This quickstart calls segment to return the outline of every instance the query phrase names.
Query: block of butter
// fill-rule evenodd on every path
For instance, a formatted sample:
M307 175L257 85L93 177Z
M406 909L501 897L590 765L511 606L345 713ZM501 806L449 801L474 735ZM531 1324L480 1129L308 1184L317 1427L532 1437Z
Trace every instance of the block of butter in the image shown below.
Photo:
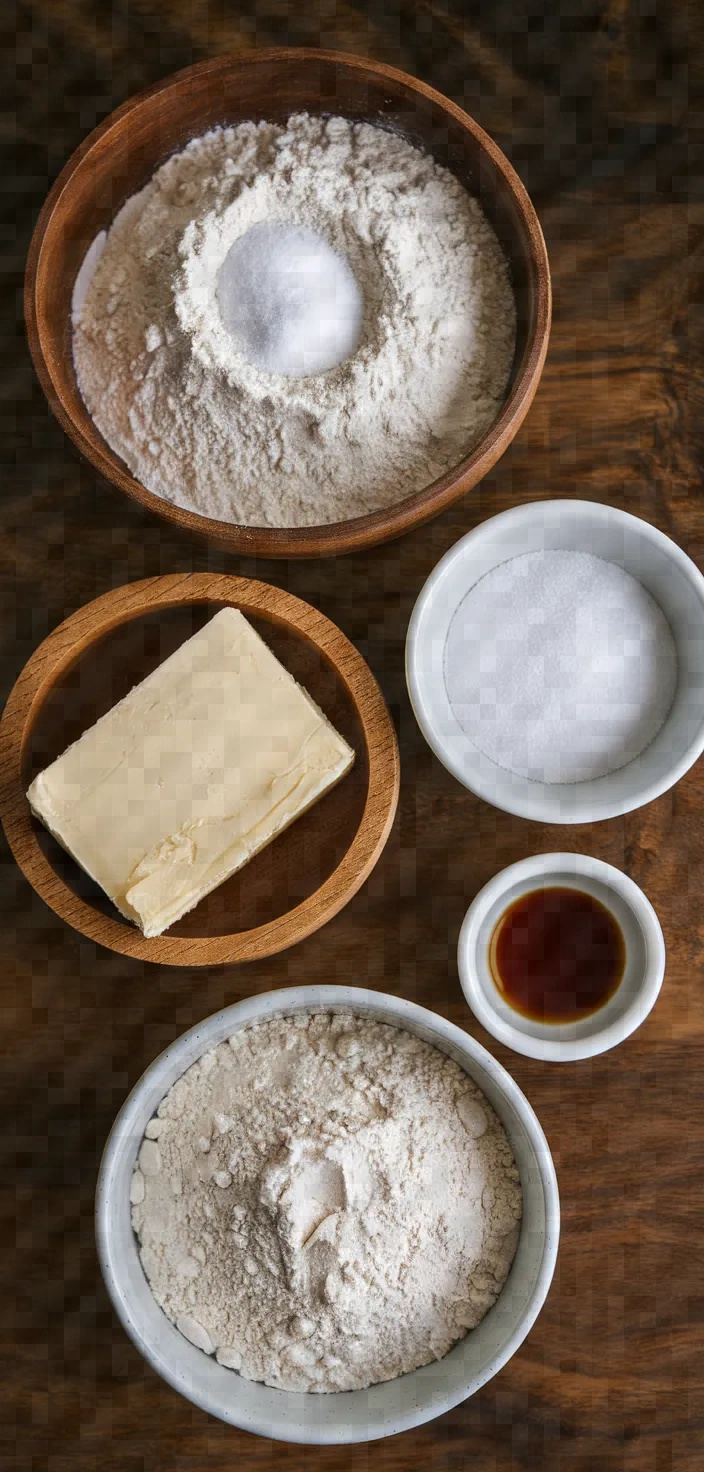
M351 768L355 754L307 694L290 675L239 611L227 607L177 650L34 780L27 794L33 812L130 920L149 938L161 934L293 822Z

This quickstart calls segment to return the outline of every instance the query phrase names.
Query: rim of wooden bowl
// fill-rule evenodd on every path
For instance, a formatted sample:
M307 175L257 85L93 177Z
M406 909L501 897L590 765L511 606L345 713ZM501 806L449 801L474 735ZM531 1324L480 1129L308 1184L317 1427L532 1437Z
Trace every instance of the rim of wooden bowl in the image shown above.
M397 537L431 519L470 490L488 473L515 437L534 398L544 366L551 324L551 285L547 250L537 215L522 182L498 146L468 114L436 90L396 68L347 53L309 48L267 48L247 53L232 53L201 62L176 72L122 104L82 142L59 174L40 212L29 249L25 278L25 318L30 351L39 380L55 417L82 454L104 476L137 503L178 528L234 554L278 558L331 556L361 550ZM50 351L37 310L37 283L43 267L42 250L49 225L78 168L114 127L192 77L208 73L213 81L237 67L297 60L328 62L400 84L441 109L475 139L505 180L528 236L535 295L534 327L528 350L500 413L488 433L463 461L423 490L387 508L347 521L297 528L250 527L204 517L180 507L147 490L129 471L87 416L88 433L74 419L53 379Z
M72 614L43 641L24 667L8 699L0 726L0 816L12 853L29 883L57 915L80 933L113 951L158 964L181 966L205 966L262 959L282 951L313 933L341 910L365 882L386 844L396 812L400 781L400 762L395 730L379 686L361 654L330 619L299 598L268 583L232 576L201 573L169 575L142 580L108 592ZM288 912L258 927L221 936L145 938L137 928L104 914L75 894L55 871L39 844L22 777L23 760L36 716L54 684L94 642L122 624L160 609L203 603L226 603L289 628L315 645L328 659L352 700L365 737L369 774L362 818L351 843L336 868L316 891Z

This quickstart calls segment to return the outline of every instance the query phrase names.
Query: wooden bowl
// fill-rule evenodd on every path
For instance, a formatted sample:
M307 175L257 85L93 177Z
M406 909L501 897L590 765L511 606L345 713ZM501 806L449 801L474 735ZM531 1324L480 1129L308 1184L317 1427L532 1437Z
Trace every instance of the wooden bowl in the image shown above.
M396 734L379 687L361 655L333 623L299 598L261 582L226 576L196 574L159 577L130 584L104 595L69 617L35 650L12 690L0 726L0 816L13 854L30 883L55 912L81 933L114 951L160 964L194 966L251 960L269 956L301 940L334 916L359 889L384 849L397 807L400 768ZM32 815L25 792L34 777L225 604L238 607L351 745L357 756L351 773L251 861L160 937L149 939L120 915L107 897Z
M358 550L391 539L431 518L474 486L498 460L516 434L535 395L547 351L551 311L550 271L541 229L525 188L499 148L466 113L433 89L395 69L352 56L323 51L281 49L214 58L180 72L124 104L85 140L59 175L39 216L27 262L25 304L28 338L38 377L56 416L77 447L100 472L140 504L175 525L235 553L273 557L325 556ZM399 131L446 166L479 198L510 262L517 307L517 343L506 401L493 427L465 460L425 489L388 508L348 521L297 529L246 527L202 517L176 506L145 489L103 439L85 407L77 385L72 356L71 299L75 278L89 244L108 226L126 199L145 184L169 155L213 126L251 120L284 123L294 111L340 115Z

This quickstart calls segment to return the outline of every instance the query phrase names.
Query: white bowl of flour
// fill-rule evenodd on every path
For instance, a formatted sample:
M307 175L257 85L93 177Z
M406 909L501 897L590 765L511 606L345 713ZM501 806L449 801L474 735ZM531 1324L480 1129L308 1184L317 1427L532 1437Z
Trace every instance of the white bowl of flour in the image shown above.
M438 1416L479 1389L515 1352L533 1324L551 1284L559 1235L559 1204L555 1172L546 1139L530 1106L506 1071L469 1036L437 1015L401 999L353 988L311 986L251 998L211 1017L178 1040L146 1072L121 1110L106 1145L97 1190L97 1238L104 1279L125 1329L149 1362L171 1385L203 1409L238 1427L282 1440L318 1444L364 1441L392 1434ZM462 1072L468 1082L462 1110L468 1140L473 1143L472 1166L481 1176L484 1216L503 1232L522 1194L520 1229L510 1272L495 1302L489 1284L480 1322L448 1350L440 1329L435 1361L364 1389L335 1391L335 1345L324 1359L319 1394L266 1384L236 1372L241 1356L222 1347L216 1359L210 1338L183 1300L178 1329L166 1314L173 1311L172 1286L163 1274L164 1254L172 1250L164 1224L168 1214L153 1191L149 1232L141 1231L142 1251L153 1285L147 1282L132 1221L143 1222L150 1171L175 1169L161 1132L166 1096L171 1100L168 1129L178 1134L180 1111L195 1095L226 1046L232 1047L236 1068L239 1048L251 1049L252 1037L281 1033L282 1056L296 1049L296 1033L312 1014L321 1037L331 1023L338 1058L354 1060L356 1041L393 1027L391 1036L430 1061L436 1103ZM354 1165L355 1131L351 1128L326 1155L327 1175L301 1196L287 1152L282 1162L265 1162L263 1190L284 1199L291 1237L284 1251L317 1239L318 1263L324 1260L337 1212L346 1219L344 1230L360 1218L353 1210L341 1211L337 1196L360 1188L362 1164ZM284 1363L289 1383L309 1384L316 1342L313 1321L303 1315L294 1326L295 1356L276 1357L276 1336L263 1372L275 1379ZM448 1194L447 1171L452 1169L456 1119L447 1134L437 1131L437 1192ZM471 1209L466 1223L452 1210L451 1192L442 1207L450 1250L457 1231L472 1233ZM183 1265L181 1291L187 1291L189 1275L194 1284L190 1302L196 1303L201 1251ZM232 1122L217 1117L212 1142L207 1129L201 1143L204 1163L219 1147L218 1131L231 1129ZM242 1257L254 1283L267 1248L262 1238ZM433 1290L421 1271L415 1286L420 1316L427 1316ZM391 1198L381 1216L392 1225L403 1206L404 1183L399 1181ZM213 1188L234 1199L232 1172L207 1170ZM321 1304L348 1290L332 1270L322 1289ZM383 1340L373 1338L379 1357L376 1372L389 1372ZM520 1179L520 1192L505 1173L512 1154ZM252 1321L258 1323L264 1314L255 1295L250 1296ZM440 1290L447 1251L437 1254L437 1283ZM264 1120L268 1105L260 1097L252 1106ZM236 1236L243 1208L235 1204L232 1225ZM262 1350L254 1337L250 1370ZM345 1175L329 1162L342 1153ZM422 1263L424 1222L421 1211L419 1259ZM173 1180L176 1192L189 1189L185 1181ZM384 1131L387 1150L396 1122ZM290 1028L291 1048L286 1049L285 1028ZM436 1059L435 1048L453 1062ZM149 1239L153 1257L143 1253ZM205 1252L215 1250L204 1238Z

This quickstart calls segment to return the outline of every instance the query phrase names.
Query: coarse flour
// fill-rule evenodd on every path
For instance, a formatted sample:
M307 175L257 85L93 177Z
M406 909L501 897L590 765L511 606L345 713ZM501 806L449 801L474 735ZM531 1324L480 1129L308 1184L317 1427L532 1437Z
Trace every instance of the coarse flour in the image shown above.
M469 452L494 420L504 397L515 341L515 312L506 259L480 207L451 174L400 136L340 118L319 119L301 113L285 126L246 123L200 136L163 165L144 189L125 203L106 237L94 243L74 294L74 360L83 399L104 437L148 490L203 515L250 525L289 526L334 522L386 507L425 487ZM218 295L219 272L235 240L265 221L316 230L348 263L364 295L364 318L354 354L332 371L298 379L261 370L242 356L222 317Z
M506 1134L486 1099L457 1064L435 1048L399 1029L347 1013L286 1016L240 1032L196 1062L171 1088L146 1130L132 1182L133 1224L140 1240L142 1263L156 1300L191 1342L249 1378L285 1389L325 1392L368 1387L441 1357L484 1316L503 1286L516 1248L522 1208L520 1179Z

